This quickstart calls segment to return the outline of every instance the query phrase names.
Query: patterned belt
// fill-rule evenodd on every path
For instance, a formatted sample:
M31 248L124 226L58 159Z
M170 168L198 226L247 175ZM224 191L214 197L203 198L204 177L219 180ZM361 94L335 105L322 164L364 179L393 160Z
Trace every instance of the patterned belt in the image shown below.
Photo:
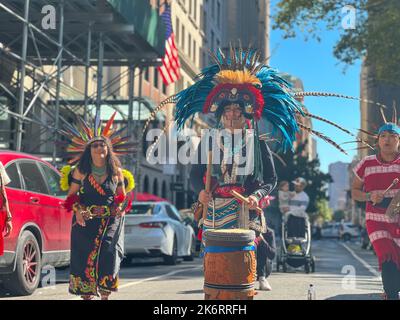
M114 206L110 208L110 206L104 206L94 205L87 207L81 205L80 207L81 213L82 215L85 220L89 220L95 218L101 218L112 217L121 216L122 214L118 207Z

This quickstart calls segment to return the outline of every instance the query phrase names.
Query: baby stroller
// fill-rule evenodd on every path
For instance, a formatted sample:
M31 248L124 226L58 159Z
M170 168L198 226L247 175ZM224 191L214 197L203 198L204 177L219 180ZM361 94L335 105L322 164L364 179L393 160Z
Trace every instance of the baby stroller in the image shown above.
M315 272L315 263L314 258L311 253L311 227L305 212L303 215L295 215L288 212L286 221L282 221L282 243L280 252L277 258L277 271L279 272L281 265L283 272L287 272L287 265L296 268L302 267L303 265L306 273Z

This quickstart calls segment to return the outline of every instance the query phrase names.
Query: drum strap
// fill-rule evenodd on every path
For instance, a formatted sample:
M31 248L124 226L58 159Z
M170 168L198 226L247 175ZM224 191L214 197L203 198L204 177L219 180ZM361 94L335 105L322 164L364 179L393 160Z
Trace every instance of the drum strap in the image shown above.
M255 250L255 246L250 246L234 247L230 247L212 246L209 246L205 247L205 252L208 253L224 253L228 252L247 251L253 251Z

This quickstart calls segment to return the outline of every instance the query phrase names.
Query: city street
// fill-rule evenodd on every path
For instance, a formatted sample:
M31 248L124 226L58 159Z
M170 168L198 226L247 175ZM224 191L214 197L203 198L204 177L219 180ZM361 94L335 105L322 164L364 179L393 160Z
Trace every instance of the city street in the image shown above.
M379 276L376 258L371 251L362 250L357 242L342 243L337 240L327 240L313 241L313 253L316 258L316 273L306 275L303 269L294 270L289 268L288 273L277 272L274 262L274 272L269 278L273 292L258 291L255 300L307 300L308 285L312 284L316 287L316 300L324 299L333 300L381 300L382 287ZM148 261L144 260L134 262L129 266L124 266L121 271L121 278L120 291L116 294L112 295L110 299L119 300L134 300L138 299L149 300L203 300L203 286L202 260L197 258L192 262L182 262L175 266L166 266L156 259ZM37 289L33 296L23 297L12 297L2 290L0 295L1 300L13 299L46 300L72 300L77 299L67 293L68 281L68 270L59 271L57 273L57 283L55 287ZM354 278L348 274L353 267L356 273Z

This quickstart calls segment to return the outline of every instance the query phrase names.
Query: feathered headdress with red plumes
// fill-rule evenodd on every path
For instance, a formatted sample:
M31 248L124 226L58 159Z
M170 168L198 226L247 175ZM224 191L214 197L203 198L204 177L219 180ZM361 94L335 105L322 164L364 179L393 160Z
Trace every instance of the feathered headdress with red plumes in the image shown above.
M91 144L92 142L102 140L104 141L108 139L112 145L112 150L117 156L127 154L133 150L134 144L128 142L130 136L122 137L121 135L125 128L114 130L113 125L116 113L115 111L102 129L102 127L99 113L96 115L94 123L92 127L79 116L77 125L67 124L65 126L65 130L61 130L61 133L69 140L69 144L66 149L66 151L72 158L67 162L72 165L77 163L80 159L87 146Z

